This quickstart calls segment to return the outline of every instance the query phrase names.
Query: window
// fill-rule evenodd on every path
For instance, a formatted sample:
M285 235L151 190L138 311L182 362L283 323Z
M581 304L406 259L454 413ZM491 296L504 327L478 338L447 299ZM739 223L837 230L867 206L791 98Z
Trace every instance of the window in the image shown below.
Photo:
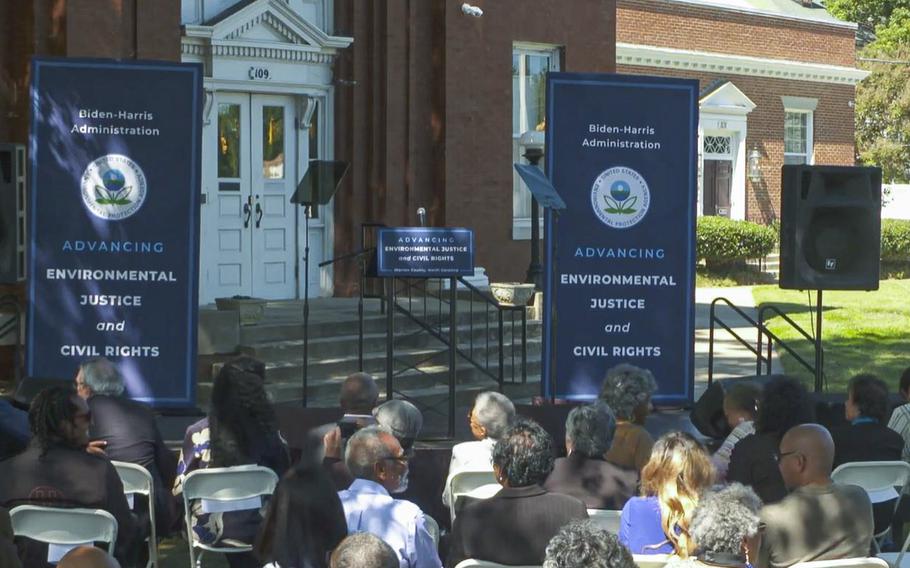
M731 136L715 135L705 135L703 146L705 155L716 155L727 156L731 154Z
M522 133L536 128L544 122L546 114L545 98L546 88L546 76L548 71L558 71L560 67L560 51L558 47L524 44L513 45L512 61L512 137L513 163L525 163L518 141ZM513 169L513 239L530 239L530 220L531 198L530 193Z
M811 164L813 160L813 124L814 112L817 106L817 99L801 97L783 96L781 97L785 112L784 125L784 164Z

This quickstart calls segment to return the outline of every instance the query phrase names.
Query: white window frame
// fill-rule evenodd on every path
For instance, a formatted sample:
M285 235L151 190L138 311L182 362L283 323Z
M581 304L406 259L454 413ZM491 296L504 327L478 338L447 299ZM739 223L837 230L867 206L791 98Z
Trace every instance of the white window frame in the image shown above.
M530 215L525 216L518 213L523 209L529 211L531 199L530 192L510 164L513 175L512 194L512 240L529 240L531 232L531 222ZM557 45L522 42L515 42L510 57L517 55L536 55L549 57L549 71L560 71L562 47ZM532 130L536 125L528 125L524 130L519 123L518 132L512 131L512 146L513 162L525 163L518 141L523 131ZM540 224L542 237L543 231L543 215L541 214ZM527 113L519 112L519 116L526 117ZM515 93L511 93L514 106ZM512 111L514 115L515 110L513 106ZM544 160L539 164L543 166Z
M810 165L814 163L814 113L817 106L818 100L814 98L783 96L781 98L785 114L784 124L786 124L786 114L802 114L806 115L806 150L805 154L801 153L784 152L784 158L791 156L799 156L805 158L805 164ZM786 131L782 140L786 149L785 139Z

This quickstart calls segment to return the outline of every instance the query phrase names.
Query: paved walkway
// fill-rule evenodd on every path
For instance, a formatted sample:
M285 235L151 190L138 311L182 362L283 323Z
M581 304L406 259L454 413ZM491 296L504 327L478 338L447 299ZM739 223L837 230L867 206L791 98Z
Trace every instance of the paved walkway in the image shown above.
M708 364L710 321L710 304L716 297L723 297L742 310L752 318L757 320L757 314L750 286L718 288L696 288L695 358L695 397L696 401L706 387L708 376ZM735 377L747 376L756 374L756 356L751 352L720 325L715 324L714 359L714 378ZM754 346L757 339L757 329L721 301L716 312L718 318L732 328L734 332ZM772 352L772 372L782 372L777 354Z

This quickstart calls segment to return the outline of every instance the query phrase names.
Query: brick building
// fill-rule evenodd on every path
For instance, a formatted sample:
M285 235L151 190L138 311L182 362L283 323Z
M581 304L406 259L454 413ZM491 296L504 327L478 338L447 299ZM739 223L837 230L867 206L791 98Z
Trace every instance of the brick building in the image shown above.
M856 84L868 74L855 67L855 25L835 19L820 6L788 0L617 0L617 72L699 79L701 90L699 136L699 214L719 214L763 223L780 217L780 167L785 163L806 163L852 165L855 159L853 102ZM752 153L757 154L762 177L749 176L749 160Z

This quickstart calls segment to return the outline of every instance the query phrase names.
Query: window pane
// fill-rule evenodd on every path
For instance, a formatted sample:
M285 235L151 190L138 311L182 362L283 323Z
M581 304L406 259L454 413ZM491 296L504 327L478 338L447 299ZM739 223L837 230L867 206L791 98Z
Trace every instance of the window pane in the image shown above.
M800 153L805 154L807 151L807 125L808 113L799 113L787 112L785 115L785 126L784 137L785 153Z
M285 154L284 149L284 106L263 106L262 111L262 119L263 133L262 144L263 166L263 178L268 179L283 179Z
M784 155L784 164L806 164L807 162L805 155Z
M240 105L220 103L218 110L218 131L219 135L218 144L218 176L222 178L240 178Z
M545 118L546 73L549 69L550 56L540 55L528 55L526 64L527 74L525 81L526 87L526 106L524 110L524 115L526 119L526 130L534 130Z
M513 53L512 60L512 125L512 133L520 133L520 111L519 86L521 78L520 73L520 65L521 55Z

